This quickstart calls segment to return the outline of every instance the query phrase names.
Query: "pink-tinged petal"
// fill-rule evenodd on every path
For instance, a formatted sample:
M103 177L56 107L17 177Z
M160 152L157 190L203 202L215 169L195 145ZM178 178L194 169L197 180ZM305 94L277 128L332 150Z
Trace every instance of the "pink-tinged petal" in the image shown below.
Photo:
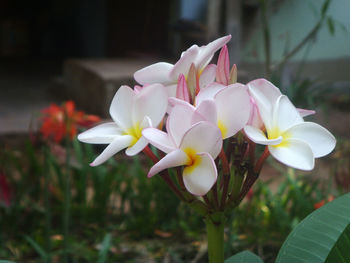
M190 106L184 105L175 105L177 106L173 107L167 121L167 132L169 133L170 137L173 141L174 145L179 146L182 139L185 133L192 125L192 117L194 112L194 108Z
M304 122L298 111L297 111L295 107L286 96L282 95L277 99L274 110L273 115L273 119L274 127L278 127L279 131L282 132L297 124Z
M312 115L314 115L316 112L317 111L304 109L297 108L298 113L299 111L300 116L304 118L305 117Z
M169 138L168 134L162 131L155 128L147 128L142 131L142 135L154 146L160 150L166 153L168 153L174 150L175 150L175 146L171 140Z
M208 122L199 122L191 127L184 135L182 141L180 145L180 149L186 151L186 149L191 151L200 152L206 152L210 154L214 159L217 157L221 150L222 146L222 139L220 130L212 124Z
M213 186L217 179L217 169L214 161L212 157L207 153L197 153L195 162L192 166L188 166L184 168L183 174L183 178L185 186L188 191L194 195L201 196L205 195Z
M221 90L227 87L223 85L218 83L212 83L206 87L200 90L200 91L196 97L195 101L195 105L198 107L202 101L207 100L213 100L215 95Z
M174 83L175 84L169 84L164 86L165 89L167 93L169 98L172 97L176 97L176 91L177 85L175 80Z
M132 144L133 138L132 136L126 135L122 135L124 136L119 136L114 139L104 150L90 165L93 166L97 166L103 163L113 156L114 155L123 149L126 148Z
M215 103L211 100L207 100L205 101L204 101L198 106L193 115L192 122L192 124L194 124L201 121L207 121L213 124L213 125L217 125L217 112Z
M104 123L85 131L77 136L78 140L82 142L94 144L108 144L112 142L115 138L117 136L123 135L123 131L116 123L112 122L108 122L110 123Z
M252 81L247 84L250 93L254 99L258 107L260 115L267 129L269 129L273 126L272 121L273 112L273 108L279 96L282 95L279 89L270 82L264 79L259 79Z
M127 148L125 152L127 156L133 156L139 153L147 146L148 142L142 135L141 139L140 137L137 142L133 145Z
M135 85L134 88L134 92L137 93L140 91L142 91L140 90L144 87L143 86Z
M217 113L218 125L222 133L224 139L228 138L234 135L246 125L249 119L251 106L250 105L250 98L246 86L236 83L237 84L232 84L226 88L221 90L215 96L214 100L216 105Z
M253 97L250 97L251 110L250 111L250 116L247 124L251 126L253 126L257 128L262 129L264 126L263 122L260 116L258 108Z
M190 98L189 93L186 82L185 76L182 74L180 74L177 85L176 94L176 98L183 100L187 102L190 102Z
M198 56L196 57L195 62L194 62L198 70L204 69L206 65L207 66L214 55L216 51L217 51L225 45L231 39L231 35L227 35L227 36L222 37L211 42L208 45L200 47L199 50Z
M147 116L151 119L153 126L157 126L161 121L165 115L168 104L168 97L164 88L161 84L153 84L144 88L137 94L135 99L134 108L129 108L129 111L132 110L133 124L140 124L141 121L143 121L144 117Z
M147 177L151 177L160 172L166 169L170 168L184 165L189 162L189 158L186 153L185 153L181 150L176 150L169 153L153 166L150 170Z
M148 84L157 83L168 84L173 82L173 78L172 80L169 75L172 69L173 69L173 65L168 63L163 62L159 62L151 65L139 70L134 73L134 79L139 83L143 85Z
M309 145L302 141L295 139L284 140L281 145L275 146L268 146L270 152L273 157L282 163L293 168L304 170L308 171L314 169L314 156L312 151Z
M112 118L121 128L127 128L132 127L133 124L131 114L131 110L134 104L135 97L136 93L129 87L124 85L119 88L114 97L111 103L110 109L109 111Z
M194 112L195 108L195 107L192 106L192 105L185 101L178 99L174 97L170 97L168 100L168 107L169 105L167 112L170 116L172 108L176 106L177 105L182 105L188 107L188 106L192 108Z
M256 128L257 127L249 126L245 126L244 129L244 131L248 138L252 141L258 144L267 145L277 145L281 143L283 139L282 136L277 137L279 138L273 139L268 139L266 136L261 130Z
M336 142L335 138L328 130L321 126L315 123L311 122L305 122L296 125L290 128L287 132L293 139L297 139L303 141L308 144L311 148L314 156L316 158L324 156L328 154L335 148Z
M193 45L188 49L184 52L182 53L181 57L178 61L174 66L169 75L173 82L176 82L180 74L184 74L186 77L191 65L198 54L199 50L198 46L197 45Z
M229 58L228 49L226 45L224 45L221 50L218 59L216 73L216 81L226 86L229 84L229 76L230 72L229 71L230 63Z
M209 64L209 65L205 67L205 68L200 75L199 80L199 84L200 90L207 87L208 86L215 81L215 77L216 71L217 66L214 64Z

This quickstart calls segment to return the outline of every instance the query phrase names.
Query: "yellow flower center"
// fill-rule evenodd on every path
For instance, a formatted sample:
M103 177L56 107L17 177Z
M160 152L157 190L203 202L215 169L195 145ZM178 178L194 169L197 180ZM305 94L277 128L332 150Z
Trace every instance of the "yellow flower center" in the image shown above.
M197 155L195 150L191 148L186 148L184 151L187 155L189 158L188 162L186 163L186 167L184 169L184 173L191 173L199 164L200 166L201 160L200 156Z
M268 139L276 139L281 136L282 137L282 141L281 143L276 145L271 145L274 147L287 147L289 145L289 141L288 140L291 136L288 132L284 132L282 133L278 127L271 128L273 129L267 131Z
M217 124L219 129L220 129L223 139L227 134L227 126L220 120L218 120L218 124Z
M134 145L142 136L142 130L139 123L136 124L132 127L125 130L125 135L129 135L133 137L133 141L132 141L131 145Z

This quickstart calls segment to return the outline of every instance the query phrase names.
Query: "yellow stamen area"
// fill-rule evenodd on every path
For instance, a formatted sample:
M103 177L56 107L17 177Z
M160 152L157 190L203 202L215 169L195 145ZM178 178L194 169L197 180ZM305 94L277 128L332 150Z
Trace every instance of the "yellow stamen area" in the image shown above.
M197 155L195 150L191 148L187 148L183 150L187 155L189 158L188 163L187 161L186 166L184 169L184 174L192 173L194 169L200 165L201 164L201 160L200 156Z
M272 145L270 146L277 147L287 147L289 145L289 141L288 140L291 136L288 132L284 132L282 133L278 127L274 127L274 128L268 131L267 130L268 138L269 139L276 139L281 136L282 138L282 142L280 144L276 145Z
M222 134L223 139L227 134L227 126L220 120L218 120L218 125L217 123L219 130L220 128L220 130Z
M125 130L125 135L129 135L133 137L133 142L132 140L131 146L133 146L142 136L142 130L138 122L137 124L132 127Z

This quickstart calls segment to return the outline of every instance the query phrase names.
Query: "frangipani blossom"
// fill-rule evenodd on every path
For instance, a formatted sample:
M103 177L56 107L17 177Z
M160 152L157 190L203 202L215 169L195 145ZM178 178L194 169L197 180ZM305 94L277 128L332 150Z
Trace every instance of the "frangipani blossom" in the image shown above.
M150 127L156 127L162 120L166 111L168 98L163 86L159 84L154 84L143 88L136 92L128 86L121 86L113 98L110 108L110 114L114 122L105 123L97 126L78 135L79 140L86 143L99 144L109 144L105 149L91 164L91 166L96 166L101 164L121 150L127 147L126 154L130 156L135 155L141 151L147 146L148 142L142 135L142 129Z
M206 86L206 84L213 82L215 78L216 66L214 65L208 65L214 54L218 50L223 46L232 38L228 35L212 42L205 46L198 47L196 44L192 46L182 53L178 62L174 65L169 63L163 62L156 63L139 70L134 73L135 80L142 85L156 83L162 83L166 88L170 97L176 97L176 86L180 74L183 74L187 78L191 65L195 66L199 86Z
M194 113L192 120L192 124L201 121L208 121L217 126L221 131L223 140L232 136L233 136L247 124L250 114L251 107L250 104L250 98L246 86L242 84L238 83L227 86L222 85L217 83L213 83L199 92L195 99L195 106L192 106ZM175 98L169 98L169 105L186 105L186 102Z
M249 92L252 96L251 104L252 108L249 123L249 125L259 128L261 128L262 119L261 121L260 116L256 110L257 106L255 103L255 97L259 97L261 101L262 101L264 105L261 109L259 108L260 111L267 111L271 112L273 106L276 102L278 98L282 95L281 91L272 83L265 79L257 79L248 83ZM304 117L315 114L315 111L311 110L303 109L297 109L301 117Z
M222 147L222 140L220 130L215 126L208 122L201 122L191 125L191 117L192 109L183 105L179 105L173 108L167 122L167 129L168 133L152 128L144 129L142 133L145 138L153 145L168 155L164 157L150 169L148 176L150 177L168 168L180 166L185 166L183 173L183 178L186 189L192 194L201 196L206 194L211 188L216 181L217 177L217 170L214 160L218 155ZM183 113L190 113L184 115Z
M259 144L268 145L268 149L272 156L281 162L291 167L303 170L312 170L314 166L314 158L322 157L328 154L334 149L336 141L333 135L327 130L318 124L311 122L305 122L297 110L287 97L283 95L279 96L275 104L270 108L271 105L265 101L265 97L257 95L254 98L258 106L260 114L266 129L266 135L263 131L252 126L246 126L244 130L247 136L254 142Z

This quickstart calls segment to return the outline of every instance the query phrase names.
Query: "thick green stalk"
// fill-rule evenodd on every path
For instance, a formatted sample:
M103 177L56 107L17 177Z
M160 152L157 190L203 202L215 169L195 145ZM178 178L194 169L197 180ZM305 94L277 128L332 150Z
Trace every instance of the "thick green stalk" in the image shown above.
M206 217L205 220L207 230L208 246L208 253L209 263L223 263L224 261L224 214L221 212L217 212L217 213Z

